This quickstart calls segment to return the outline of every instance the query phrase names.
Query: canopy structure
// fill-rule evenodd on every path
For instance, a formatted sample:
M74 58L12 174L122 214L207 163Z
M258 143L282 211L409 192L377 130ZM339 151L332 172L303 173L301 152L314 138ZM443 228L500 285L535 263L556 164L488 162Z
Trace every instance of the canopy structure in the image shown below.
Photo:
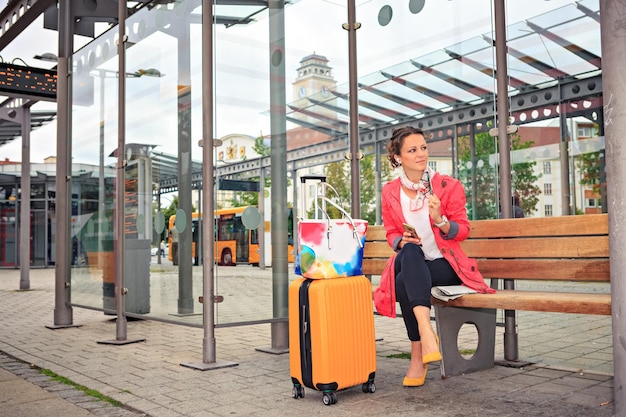
M512 23L507 29L509 87L514 123L522 123L555 117L554 108L551 112L541 111L534 116L522 116L520 112L527 109L544 107L580 100L590 100L601 95L601 57L599 4L597 0L582 0L522 22ZM429 127L458 124L453 116L455 111L470 108L477 110L487 107L492 115L496 92L493 50L495 39L491 32L481 35L359 78L359 128L361 132L400 123L433 117L443 123L429 123ZM333 136L347 132L349 108L347 83L326 91L322 91L288 104L288 120ZM553 94L552 89L577 85L580 80L590 80L596 87L583 97L568 96L565 90ZM568 116L574 111L588 110L591 106L575 105L568 109ZM541 91L547 93L532 100L527 99ZM482 110L474 113L475 118L484 117ZM601 104L594 101L593 106L597 109ZM335 118L329 118L329 111L335 114ZM462 118L466 123L472 119Z

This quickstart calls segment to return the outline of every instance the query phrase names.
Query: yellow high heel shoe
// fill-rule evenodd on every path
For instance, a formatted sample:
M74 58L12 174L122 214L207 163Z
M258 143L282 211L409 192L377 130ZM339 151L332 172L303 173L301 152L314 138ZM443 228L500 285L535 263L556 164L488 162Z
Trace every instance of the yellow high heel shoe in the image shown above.
M428 369L428 365L424 365L424 373L422 377L420 378L415 378L405 377L403 380L403 386L406 387L418 387L424 385Z
M428 353L430 354L423 355L422 359L424 364L426 364L442 360L442 356L439 350L437 350L439 351ZM439 349L439 339L437 335L435 335L436 340L438 348Z

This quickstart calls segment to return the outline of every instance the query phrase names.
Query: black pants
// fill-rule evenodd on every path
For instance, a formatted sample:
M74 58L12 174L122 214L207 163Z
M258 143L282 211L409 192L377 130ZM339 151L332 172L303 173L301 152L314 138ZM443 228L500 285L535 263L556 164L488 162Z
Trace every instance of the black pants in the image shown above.
M421 247L415 244L409 243L404 245L398 254L394 263L396 286L396 298L399 303L408 336L411 341L420 341L420 336L417 321L412 309L417 306L424 306L430 308L431 304L430 299L431 288L435 286L458 285L462 282L444 257L433 261L426 261Z

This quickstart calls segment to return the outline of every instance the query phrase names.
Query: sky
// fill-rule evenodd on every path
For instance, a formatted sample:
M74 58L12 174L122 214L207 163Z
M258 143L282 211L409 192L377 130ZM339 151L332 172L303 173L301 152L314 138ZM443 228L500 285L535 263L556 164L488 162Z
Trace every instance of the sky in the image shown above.
M363 25L357 32L358 78L380 70L491 31L492 30L491 0L357 0L356 20ZM215 137L222 137L230 133L239 133L255 136L260 132L268 133L270 120L266 113L268 108L265 92L247 93L247 83L256 82L268 89L268 37L264 30L259 36L258 25L267 25L267 11L257 16L258 23L229 29L216 26L216 108ZM340 26L347 21L346 0L300 0L286 8L285 33L285 49L287 101L291 101L291 86L301 59L309 54L316 53L327 57L335 78L340 85L348 83L348 33ZM0 53L5 63L19 57L31 66L50 67L50 65L33 59L33 55L58 51L56 32L42 29L43 23L40 18ZM533 1L509 0L507 4L507 23L513 23L571 3L571 0ZM45 157L56 154L56 122L31 132L31 162L42 162ZM175 73L167 68L167 62L162 62L166 78L152 80L142 79L137 85L145 94L145 101L158 99L151 89L168 82L167 74ZM21 160L21 138L0 147L0 159ZM167 48L167 40L155 37L153 48ZM200 57L192 57L192 72L198 72ZM55 104L39 102L35 108L55 109ZM201 118L197 116L193 132L201 132ZM389 24L381 25L380 16L391 16ZM77 47L86 43L88 39L80 38L76 40ZM176 98L161 95L157 97L162 102ZM193 99L196 106L200 107L200 97L197 93ZM79 127L85 117L80 115L74 121ZM130 116L130 130L133 125L133 118L138 116ZM116 111L110 107L105 116ZM1 0L0 6L4 6L7 0ZM136 137L135 132L126 135ZM95 129L86 125L85 129Z

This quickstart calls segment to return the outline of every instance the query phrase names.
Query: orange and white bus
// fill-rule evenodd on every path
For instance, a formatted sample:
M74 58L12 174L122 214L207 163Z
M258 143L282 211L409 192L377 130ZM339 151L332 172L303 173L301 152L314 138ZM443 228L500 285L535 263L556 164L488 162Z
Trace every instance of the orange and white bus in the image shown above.
M214 211L214 250L215 254L214 261L220 265L233 266L240 262L258 266L260 262L260 242L258 229L246 229L241 218L242 214L247 207L234 207ZM200 226L203 217L198 213L192 213L192 256L195 264L200 265L200 258L196 250L201 239ZM287 208L288 242L288 262L293 263L295 259L293 221L293 208ZM270 239L271 227L270 222L266 221L264 225L265 235L263 241L266 245L266 259L269 259L271 237ZM173 261L173 249L171 233L169 233L169 241L168 260ZM168 232L174 227L176 216L172 215L169 220Z

